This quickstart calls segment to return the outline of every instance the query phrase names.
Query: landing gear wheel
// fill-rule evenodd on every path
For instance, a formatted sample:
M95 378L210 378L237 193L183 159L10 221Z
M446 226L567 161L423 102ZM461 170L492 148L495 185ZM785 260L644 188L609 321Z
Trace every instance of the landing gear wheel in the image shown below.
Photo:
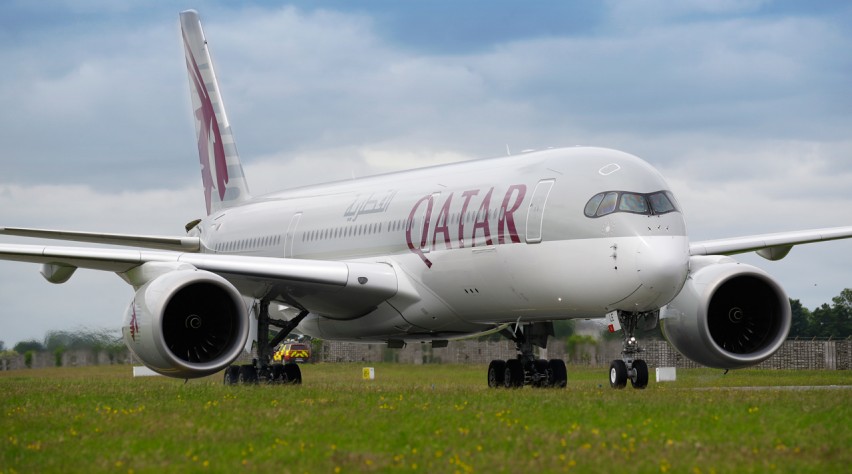
M224 385L235 385L239 383L239 377L240 367L235 365L227 367L224 372Z
M507 388L523 388L525 375L522 362L517 359L511 359L506 362L506 367L504 373L504 386Z
M640 359L634 360L632 365L634 370L634 374L631 378L631 383L635 389L643 389L647 387L649 380L649 376L648 369L647 365L645 361Z
M496 388L504 386L506 365L506 361L498 360L492 360L488 368L488 386L492 388Z
M549 370L548 360L538 359L533 362L533 366L535 370L535 374L532 380L532 387L549 387L551 384L552 375Z
M300 369L298 365L293 363L283 365L283 372L284 374L283 383L288 384L298 385L302 383L302 378Z
M610 383L612 388L621 389L625 388L627 383L628 375L627 367L625 362L621 360L613 360L610 366Z
M253 365L243 365L239 367L239 382L242 384L256 384L258 381L257 371Z
M547 363L550 371L550 386L556 388L563 388L567 386L567 370L564 361L560 359L552 359Z

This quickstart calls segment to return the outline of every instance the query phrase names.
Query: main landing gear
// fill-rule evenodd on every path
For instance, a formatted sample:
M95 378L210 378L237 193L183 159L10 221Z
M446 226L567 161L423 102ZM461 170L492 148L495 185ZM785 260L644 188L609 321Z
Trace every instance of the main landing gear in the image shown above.
M547 323L532 323L516 326L514 331L505 328L499 333L515 342L518 353L517 358L505 361L501 360L493 360L489 365L487 378L489 387L519 388L528 385L535 387L547 387L562 388L567 385L567 371L564 361L557 359L545 360L536 358L533 349L533 345L546 348L548 336L553 336L553 323Z
M610 365L610 384L612 388L621 389L625 388L629 379L634 389L643 389L647 387L649 380L649 374L648 367L645 361L636 357L644 350L639 345L634 333L640 323L647 328L655 327L659 317L659 311L640 313L631 313L619 311L618 318L623 330L623 341L622 360L613 360Z
M229 366L224 373L224 385L230 385L241 384L250 385L262 383L271 384L292 384L297 385L302 383L302 377L300 367L295 363L282 364L278 363L271 363L274 348L290 334L307 315L309 311L303 310L295 317L288 321L269 318L269 300L264 299L258 302L257 350L259 356L254 359L251 364ZM269 325L281 328L270 342L269 338Z

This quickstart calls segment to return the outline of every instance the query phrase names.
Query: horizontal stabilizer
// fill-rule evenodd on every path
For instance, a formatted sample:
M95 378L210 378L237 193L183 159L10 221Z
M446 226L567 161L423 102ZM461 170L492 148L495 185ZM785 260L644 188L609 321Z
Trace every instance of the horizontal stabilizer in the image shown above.
M161 250L169 250L185 252L200 252L200 239L196 237L184 236L158 236L84 232L38 229L6 227L0 229L0 234L36 238L82 242L109 245L128 246Z

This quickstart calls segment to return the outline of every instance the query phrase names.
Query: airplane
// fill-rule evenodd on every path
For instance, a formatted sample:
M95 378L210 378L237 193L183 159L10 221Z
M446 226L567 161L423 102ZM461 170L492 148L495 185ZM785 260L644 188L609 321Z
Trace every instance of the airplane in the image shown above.
M606 318L613 329L622 331L622 357L611 362L609 374L611 388L646 388L649 377L636 330L660 326L665 337L683 356L708 367L731 369L757 365L779 350L790 329L791 311L787 295L778 281L761 269L736 261L730 256L753 251L770 260L783 259L795 245L852 237L852 226L690 242L681 207L662 175L644 160L622 151L592 147L559 148L423 168L291 189L262 196L250 195L198 13L191 10L179 13L195 123L206 215L187 224L185 235L155 236L5 227L0 234L99 244L95 247L0 244L0 259L41 264L41 274L51 283L64 283L80 268L114 272L134 288L135 294L125 312L121 333L127 346L146 366L163 375L187 379L223 372L225 383L302 383L298 365L271 364L272 349L291 333L332 340L385 343L394 349L416 341L443 348L449 340L496 331L516 343L517 358L491 361L486 372L489 387L566 387L568 370L561 359L538 359L535 347L546 348L555 320ZM258 356L253 364L232 365L255 342ZM270 339L270 327L279 329Z

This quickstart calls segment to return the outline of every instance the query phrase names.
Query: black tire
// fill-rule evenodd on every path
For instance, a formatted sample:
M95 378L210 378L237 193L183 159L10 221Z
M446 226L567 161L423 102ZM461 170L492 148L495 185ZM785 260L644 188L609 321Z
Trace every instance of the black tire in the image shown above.
M492 388L498 388L504 386L506 362L501 360L492 360L489 365L488 370L488 386Z
M239 383L239 377L240 367L235 365L227 367L224 372L224 385L235 385Z
M558 388L563 388L567 386L567 369L563 360L559 359L551 359L548 363L551 376L550 383L551 387Z
M622 360L613 360L610 366L610 383L612 388L619 389L624 389L627 383L628 375L626 363Z
M635 375L631 379L632 386L636 389L642 389L646 388L649 382L649 374L648 367L645 361L640 359L638 359L633 361L633 368L635 371Z
M271 384L279 384L284 382L284 367L281 363L277 363L272 365L271 370L272 376L270 380Z
M239 382L242 384L257 384L258 380L256 368L252 365L243 365L239 367Z
M302 377L300 369L298 365L294 363L288 363L283 366L283 372L284 374L283 383L287 384L298 385L302 383Z
M521 388L524 384L524 370L522 362L517 359L511 359L506 362L506 367L504 373L504 386L507 388Z

